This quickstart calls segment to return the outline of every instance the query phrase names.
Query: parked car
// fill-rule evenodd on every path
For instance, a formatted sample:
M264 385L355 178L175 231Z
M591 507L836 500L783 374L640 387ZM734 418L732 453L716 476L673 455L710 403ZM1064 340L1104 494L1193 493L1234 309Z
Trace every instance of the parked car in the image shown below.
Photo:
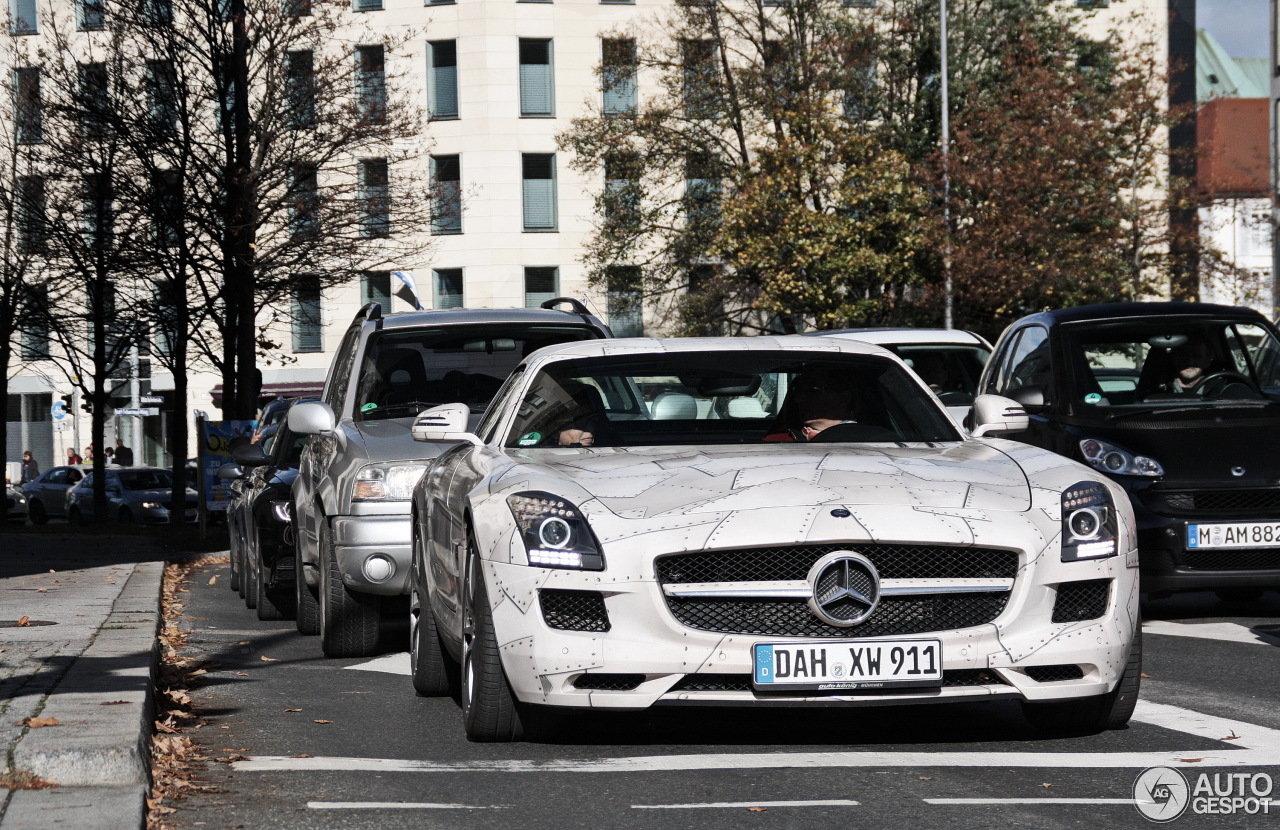
M28 502L28 511L33 524L44 525L50 517L64 517L66 513L67 496L71 488L78 484L92 467L80 465L54 466L40 475L35 480L22 485L22 492Z
M307 436L293 433L282 420L268 427L262 442L240 447L233 451L234 463L226 474L238 477L239 491L228 506L228 522L232 539L232 563L239 580L238 587L249 608L255 608L260 620L293 619L295 612L294 557L289 498ZM295 403L317 400L308 398L290 402Z
M168 524L171 506L172 471L166 468L146 467L127 467L106 469L107 519L123 523ZM66 509L68 520L74 526L95 520L93 493L94 472L90 470L79 483L68 492ZM181 507L186 522L197 521L198 493L187 486L185 503Z
M814 333L819 336L845 337L879 345L895 353L920 376L948 409L958 424L964 424L970 412L982 371L992 352L992 345L980 335L969 331L948 329L868 328Z
M28 517L28 503L26 498L19 489L10 483L6 483L6 519L11 522L25 523Z
M383 602L408 595L410 554L409 498L429 459L448 448L448 441L429 446L414 443L409 429L417 413L439 403L463 400L477 419L516 365L531 352L554 343L610 337L610 330L576 300L550 300L538 309L456 309L383 315L377 302L363 308L344 335L329 372L321 401L293 406L286 419L293 434L312 436L303 452L292 491L297 580L297 625L302 633L319 633L326 656L364 656L375 651ZM571 311L554 309L554 305L570 304Z
M1018 400L1029 413L1029 429L1012 437L1087 464L1124 487L1137 515L1143 589L1152 593L1212 589L1229 598L1252 597L1280 585L1280 447L1276 440L1280 414L1280 334L1272 323L1253 310L1195 303L1123 303L1064 309L1023 317L1004 332L982 378L980 390ZM1184 370L1199 376L1188 386L1181 380ZM1202 364L1187 370L1186 357Z
M411 620L411 677L418 694L445 694L458 677L465 733L475 741L509 741L546 724L551 709L642 709L657 705L904 705L1004 698L1020 702L1031 722L1051 730L1095 730L1123 725L1134 710L1141 665L1133 516L1122 488L1096 470L1045 451L985 436L1024 428L1027 415L1013 402L993 395L976 400L974 438L966 438L920 380L891 352L849 339L797 337L586 342L543 349L519 366L480 423L471 427L466 404L445 405L423 412L412 428L418 440L459 442L437 457L414 490ZM787 426L821 405L835 423L803 442Z

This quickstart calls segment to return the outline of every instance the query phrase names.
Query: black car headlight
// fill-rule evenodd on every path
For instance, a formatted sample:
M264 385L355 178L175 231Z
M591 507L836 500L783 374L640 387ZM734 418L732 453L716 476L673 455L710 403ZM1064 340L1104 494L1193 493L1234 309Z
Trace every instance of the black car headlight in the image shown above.
M1132 453L1116 445L1095 439L1086 439L1079 442L1080 449L1086 463L1103 473L1153 477L1164 476L1164 470L1157 460L1148 457Z
M550 493L536 491L513 494L507 500L526 550L530 566L591 570L604 570L603 556L585 519L573 504Z
M1105 486L1098 482L1079 482L1062 493L1062 561L1077 561L1115 556L1119 553L1117 515L1111 495Z

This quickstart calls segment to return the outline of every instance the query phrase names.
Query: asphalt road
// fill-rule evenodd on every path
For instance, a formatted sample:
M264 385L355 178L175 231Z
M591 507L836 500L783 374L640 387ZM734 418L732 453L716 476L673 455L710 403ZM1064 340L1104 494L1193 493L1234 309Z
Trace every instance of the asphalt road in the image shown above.
M213 789L192 794L168 820L180 828L696 828L1009 827L1151 827L1132 802L1136 779L1149 767L1172 765L1182 774L1187 809L1171 827L1260 828L1280 825L1280 593L1250 603L1224 604L1209 594L1184 595L1148 605L1142 702L1130 728L1083 738L1045 740L1032 733L1013 704L1001 703L866 709L663 709L641 714L580 717L558 742L487 745L467 742L455 700L416 698L407 677L406 628L385 631L388 652L379 658L331 660L321 656L317 639L300 637L290 623L260 622L227 587L228 566L211 565L194 574L186 611L192 649L217 662L194 695L208 724L193 737L212 759L201 781ZM1225 790L1264 788L1278 800L1268 814L1261 803L1210 801L1205 786Z

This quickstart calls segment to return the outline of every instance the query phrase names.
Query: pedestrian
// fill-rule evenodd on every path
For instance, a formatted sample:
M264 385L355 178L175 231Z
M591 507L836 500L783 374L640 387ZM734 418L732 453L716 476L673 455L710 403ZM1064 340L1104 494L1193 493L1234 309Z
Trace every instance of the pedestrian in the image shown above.
M85 464L92 464L94 457L94 446L92 442L86 446L86 451L83 458Z
M134 462L133 451L123 443L123 439L118 437L114 455L116 465L125 466L132 466Z
M83 463L82 457L76 452L75 448L72 447L67 449L67 465L78 465Z
M113 462L113 456L114 452L112 447L109 446L104 449L104 465L111 465Z
M23 454L23 458L21 464L21 484L29 483L33 481L38 477L40 473L38 465L33 456L32 451L26 450Z

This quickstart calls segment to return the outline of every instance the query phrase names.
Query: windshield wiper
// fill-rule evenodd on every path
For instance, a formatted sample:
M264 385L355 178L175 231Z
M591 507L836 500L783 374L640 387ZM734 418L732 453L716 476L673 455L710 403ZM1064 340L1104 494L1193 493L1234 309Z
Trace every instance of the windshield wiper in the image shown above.
M1133 411L1112 413L1107 416L1106 421L1119 421L1142 415L1165 414L1176 414L1235 408L1264 408L1270 405L1271 401L1261 400L1231 399L1201 401L1198 405L1180 406L1166 408L1148 405Z

